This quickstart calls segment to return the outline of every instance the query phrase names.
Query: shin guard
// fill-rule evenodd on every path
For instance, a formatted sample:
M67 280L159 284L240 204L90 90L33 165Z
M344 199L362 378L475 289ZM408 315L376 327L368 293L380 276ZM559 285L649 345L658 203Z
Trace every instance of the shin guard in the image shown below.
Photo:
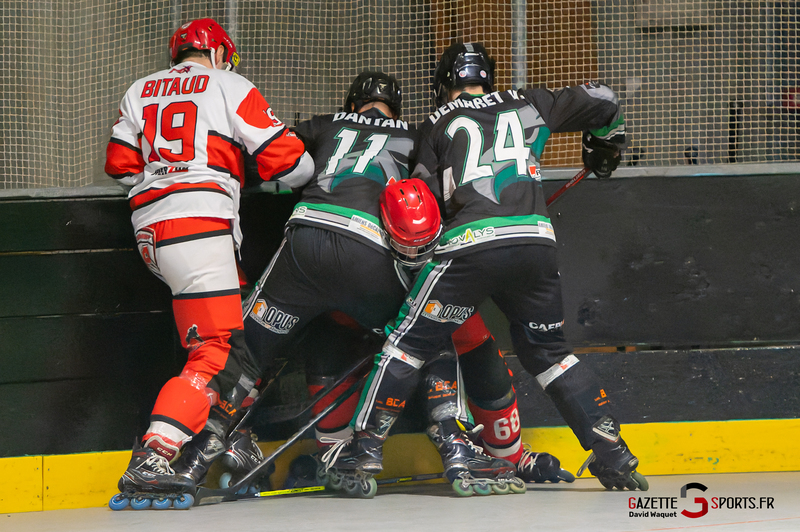
M418 384L423 361L408 354L387 342L382 353L376 355L375 364L368 378L361 396L356 415L350 425L357 431L368 431L380 438L385 438L392 425L403 410L409 397Z
M594 373L574 355L568 355L559 363L552 366L547 370L536 376L537 381L552 400L562 416L578 438L584 450L590 450L593 444L599 441L608 441L612 430L603 421L607 416L611 417L610 400L605 390L600 386ZM615 426L612 432L617 432Z

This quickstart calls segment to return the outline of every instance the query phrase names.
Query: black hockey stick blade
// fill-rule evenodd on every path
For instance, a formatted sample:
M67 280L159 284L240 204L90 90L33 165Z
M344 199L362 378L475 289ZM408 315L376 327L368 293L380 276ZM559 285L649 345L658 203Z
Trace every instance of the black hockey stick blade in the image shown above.
M213 489L201 486L197 488L194 506L214 504L250 498L254 498L254 494L248 494L244 488L262 472L290 447L299 440L321 419L338 407L354 393L358 390L361 385L366 381L367 375L364 375L350 386L345 392L334 400L302 427L296 433L280 446L268 457L236 483L227 488ZM245 493L236 493L240 491L245 491Z
M270 423L276 423L301 418L305 415L323 398L334 389L342 385L351 375L355 375L363 368L365 371L372 360L374 356L370 355L352 366L335 381L316 393L307 401L298 404L272 408L264 414L260 414L259 418L261 422Z
M434 480L443 478L443 473L433 473L429 474L422 474L399 477L380 479L376 479L377 486L384 485L397 484L411 482Z
M547 199L546 204L548 207L553 203L567 190L575 185L579 182L591 172L590 168L584 167L579 172L560 188Z

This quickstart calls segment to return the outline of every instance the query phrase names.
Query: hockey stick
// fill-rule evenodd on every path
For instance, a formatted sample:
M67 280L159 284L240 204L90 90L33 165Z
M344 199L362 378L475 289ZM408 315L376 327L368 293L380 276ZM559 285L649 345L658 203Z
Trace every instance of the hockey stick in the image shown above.
M206 488L202 486L198 487L195 496L194 506L205 505L259 497L259 494L237 493L243 488L247 487L251 480L260 477L259 473L263 471L290 447L305 435L307 431L315 426L317 422L346 401L365 381L368 375L364 375L314 417L296 433L280 446L268 457L236 483L227 488L219 489Z
M309 401L302 403L291 408L280 409L275 413L270 416L269 411L262 421L268 423L276 423L301 418L305 415L326 395L331 391L345 382L351 376L356 374L362 368L366 369L369 363L374 358L370 355L352 366L335 381L316 393Z
M381 479L376 479L377 485L384 485L397 484L411 482L434 480L443 478L443 473L432 473L428 474L422 474L400 477Z
M242 499L251 498L264 498L276 496L299 495L297 494L311 493L325 491L326 487L322 485L315 485L296 488L290 488L277 490L273 490L248 494L243 494L238 497ZM431 474L423 474L383 479L376 479L377 485L387 485L443 479L443 473L433 473ZM207 502L205 504L212 504Z
M567 190L575 185L579 182L591 172L590 168L584 167L579 172L560 188L547 199L546 204L548 207L553 203Z
M231 426L226 435L226 440L230 437L233 432L243 427L245 422L264 396L266 391L282 374L289 364L289 360L287 358L274 374L269 379L264 385L260 386L259 394L253 401L244 411L241 417Z
M368 356L358 362L349 368L334 382L316 393L308 402L302 403L300 407L296 410L289 410L289 413L284 413L273 416L267 416L266 422L271 423L275 423L300 418L310 411L318 402L334 389L342 384L351 376L358 372L362 367L366 369L368 363L372 360L372 356ZM284 370L288 363L287 360L262 388L258 396L247 409L243 416L233 427L229 432L228 436L237 430L245 426L244 422L252 413L265 395L266 391Z

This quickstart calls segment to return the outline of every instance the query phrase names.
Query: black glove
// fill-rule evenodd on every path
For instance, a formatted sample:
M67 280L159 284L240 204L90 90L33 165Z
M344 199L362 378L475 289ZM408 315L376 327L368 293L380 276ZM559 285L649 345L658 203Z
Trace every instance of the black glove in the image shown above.
M599 178L608 178L619 165L621 158L621 150L623 145L608 141L595 136L588 132L583 133L582 154L583 164L592 171Z

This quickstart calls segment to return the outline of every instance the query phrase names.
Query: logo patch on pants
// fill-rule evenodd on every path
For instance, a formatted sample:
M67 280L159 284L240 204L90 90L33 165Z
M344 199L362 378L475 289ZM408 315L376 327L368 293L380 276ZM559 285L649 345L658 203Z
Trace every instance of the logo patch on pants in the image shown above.
M149 227L144 227L136 232L136 239L137 245L140 255L147 266L156 276L161 277L160 270L156 261L156 255L155 251L156 243L156 238L155 231Z
M263 299L258 299L253 307L251 313L251 317L257 322L267 329L278 334L287 334L296 323L298 322L299 318L283 312L274 307L270 307Z
M474 307L464 307L449 304L445 305L436 300L429 300L426 305L422 315L427 318L441 323L450 322L462 324L474 313Z

